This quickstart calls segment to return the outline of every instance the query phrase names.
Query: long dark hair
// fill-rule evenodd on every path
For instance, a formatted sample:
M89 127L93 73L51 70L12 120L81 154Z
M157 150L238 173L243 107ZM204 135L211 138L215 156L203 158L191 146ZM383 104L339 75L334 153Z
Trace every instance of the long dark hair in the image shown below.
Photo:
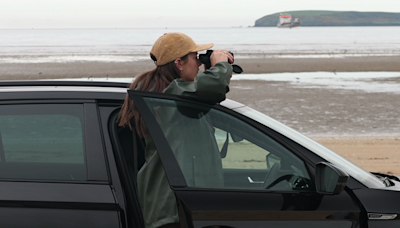
M169 84L175 79L180 78L180 72L173 61L169 63L161 66L158 66L153 70L138 75L129 88L131 90L149 91L162 93ZM118 118L119 123L117 125L127 127L134 131L133 126L135 126L137 134L142 138L147 136L147 130L144 122L136 106L127 93L124 103L121 108ZM188 55L186 55L180 59L186 61Z

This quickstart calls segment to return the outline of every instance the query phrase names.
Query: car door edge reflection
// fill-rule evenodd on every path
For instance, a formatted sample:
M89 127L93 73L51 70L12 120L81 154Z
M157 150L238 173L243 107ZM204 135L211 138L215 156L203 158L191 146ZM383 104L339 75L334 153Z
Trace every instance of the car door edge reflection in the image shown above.
M166 173L167 178L171 186L178 187L186 187L187 184L183 175L182 171L181 171L173 153L166 139L163 134L161 129L157 122L152 113L147 106L143 98L144 97L133 95L135 94L129 94L134 101L138 108L149 131L149 132L155 143L155 145L162 145L161 147L164 152L158 153L162 161L162 164Z

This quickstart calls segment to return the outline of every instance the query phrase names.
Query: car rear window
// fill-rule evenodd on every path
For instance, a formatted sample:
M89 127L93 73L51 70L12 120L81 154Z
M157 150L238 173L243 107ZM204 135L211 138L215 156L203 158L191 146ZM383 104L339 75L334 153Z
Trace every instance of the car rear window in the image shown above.
M29 104L25 105L0 105L0 178L7 179L55 180L71 181L78 180L86 180L87 178L84 145L84 139L83 104Z

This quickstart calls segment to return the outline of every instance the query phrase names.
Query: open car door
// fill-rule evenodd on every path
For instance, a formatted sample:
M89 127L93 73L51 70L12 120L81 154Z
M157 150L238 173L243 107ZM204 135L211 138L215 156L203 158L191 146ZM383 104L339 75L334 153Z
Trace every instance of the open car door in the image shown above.
M344 188L347 176L339 170L319 162L326 162L311 152L299 146L284 136L234 111L219 105L208 105L171 95L138 91L128 91L137 106L155 143L170 185L176 195L180 211L180 221L183 227L305 227L310 228L319 227L363 227L364 215L350 189Z

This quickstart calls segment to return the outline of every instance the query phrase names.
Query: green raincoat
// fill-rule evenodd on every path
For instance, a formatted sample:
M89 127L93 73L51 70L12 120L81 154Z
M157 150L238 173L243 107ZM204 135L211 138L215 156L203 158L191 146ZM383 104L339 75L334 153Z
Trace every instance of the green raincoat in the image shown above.
M175 115L177 112L176 108L168 110L168 107L161 110L162 121L159 121L161 126L189 186L204 187L211 186L218 187L223 185L223 177L221 159L214 135L205 118L200 117L195 120L191 120L187 118L183 121ZM178 212L176 199L174 193L171 189L161 162L152 139L149 137L145 138L146 144L145 158L146 162L139 171L138 176L138 191L146 228L155 228L166 224L179 222ZM215 104L225 100L226 94L229 90L229 84L232 73L232 66L228 63L224 62L220 62L204 72L199 73L193 82L187 82L180 79L175 79L164 91L164 93L187 96L202 102L211 104ZM200 132L195 139L189 136L192 131Z

